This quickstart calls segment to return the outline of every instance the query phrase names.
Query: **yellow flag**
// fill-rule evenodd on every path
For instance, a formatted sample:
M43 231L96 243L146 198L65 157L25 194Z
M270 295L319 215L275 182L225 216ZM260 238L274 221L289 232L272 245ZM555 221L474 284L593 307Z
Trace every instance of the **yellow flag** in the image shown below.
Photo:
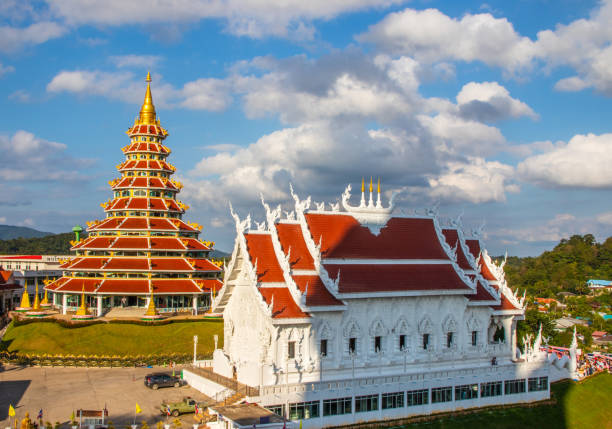
M135 410L135 411L137 414L142 412L142 410L138 404L139 403L136 403Z
M11 405L9 405L8 415L11 417L15 417L16 414L15 411L14 407Z

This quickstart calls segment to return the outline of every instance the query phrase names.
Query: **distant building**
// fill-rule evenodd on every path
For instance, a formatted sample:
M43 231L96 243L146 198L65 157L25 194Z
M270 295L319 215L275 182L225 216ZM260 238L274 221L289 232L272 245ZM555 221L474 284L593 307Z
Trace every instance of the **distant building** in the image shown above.
M588 326L588 322L584 320L570 317L563 317L555 320L555 325L554 329L560 332L572 327L576 325L583 326Z
M592 292L601 292L607 290L612 290L612 281L608 280L591 279L587 281L587 285Z
M548 312L553 304L557 309L561 310L564 309L568 306L564 304L563 304L556 300L552 298L536 298L534 299L538 307L538 311L543 312Z
M0 257L0 267L13 272L14 281L21 286L27 285L27 290L33 303L33 300L37 284L40 298L44 295L44 280L52 281L62 276L62 270L60 267L60 260L68 258L70 256L60 255L5 255Z
M0 266L0 314L4 314L8 311L12 310L19 304L20 293L23 288L15 282L13 272L4 270Z
M316 209L310 209L311 201L294 196L296 208L281 219L281 208L271 209L265 202L266 220L252 229L250 216L242 221L234 212L237 234L231 262L227 266L223 287L213 304L213 311L224 313L224 345L214 352L212 366L215 373L253 387L258 393L248 396L246 401L259 404L309 429L493 405L542 400L550 397L549 382L569 376L569 360L550 362L548 354L540 352L541 334L525 354L518 354L516 324L525 317L524 297L517 297L507 284L503 269L491 260L476 231L466 237L459 219L442 226L435 209L418 214L396 213L391 206L382 207L380 190L375 201L371 184L368 203L363 188L359 207L350 205L350 186L337 204L316 203Z

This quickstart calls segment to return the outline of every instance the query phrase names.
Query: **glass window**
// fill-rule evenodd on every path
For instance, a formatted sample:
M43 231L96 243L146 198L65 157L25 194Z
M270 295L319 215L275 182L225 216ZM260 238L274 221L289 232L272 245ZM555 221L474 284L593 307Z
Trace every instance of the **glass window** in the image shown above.
M477 344L478 336L478 332L476 331L472 331L471 336L471 344L472 346L476 346Z
M487 397L498 396L502 395L502 381L495 381L493 382L489 382L481 383L481 397Z
M349 353L355 353L356 351L356 338L350 338L349 341Z
M429 338L430 334L423 334L422 338L422 342L423 350L427 350L429 345Z
M266 406L267 409L280 416L283 416L284 414L284 407L281 403L281 405L276 405Z
M431 390L432 398L431 402L434 403L448 402L452 401L452 387L448 387L432 388Z
M290 359L294 359L295 357L295 342L293 341L289 341L288 344L288 358Z
M399 350L402 351L406 348L406 335L399 335Z
M407 398L406 400L407 406L416 406L421 405L428 404L429 400L429 393L428 389L423 389L419 390L407 391Z
M400 408L404 407L404 392L396 392L392 393L382 393L382 409Z
M447 335L446 342L446 346L447 348L451 348L453 345L454 337L454 333L452 332L448 332Z
M548 390L548 377L536 377L534 378L529 378L528 381L528 388L530 392L533 391L544 391Z
M335 415L350 414L352 411L352 397L347 397L343 398L331 399L323 400L323 416L330 416Z
M372 394L374 395L355 396L355 413L374 411L378 410L378 402L379 394Z
M506 395L511 394L525 393L525 380L523 379L518 379L516 380L506 380L504 384L504 392Z
M374 340L374 351L377 353L381 351L381 336L376 336Z
M320 350L321 356L327 356L328 352L327 351L328 340L326 339L322 339L320 343Z
M312 401L308 402L295 403L289 404L289 420L299 420L312 418L319 417L319 401Z
M455 386L455 401L462 400L466 400L478 398L478 384L471 384L465 385Z

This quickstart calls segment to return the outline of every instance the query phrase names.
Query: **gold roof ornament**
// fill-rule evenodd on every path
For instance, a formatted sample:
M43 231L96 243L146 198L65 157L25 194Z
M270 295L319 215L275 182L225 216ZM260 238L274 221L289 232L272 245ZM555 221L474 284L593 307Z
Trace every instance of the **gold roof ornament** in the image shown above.
M156 125L156 113L155 108L152 97L150 86L151 78L149 71L146 78L147 86L144 101L139 114L138 123L146 125Z
M153 288L154 287L150 286L150 292L149 303L146 311L145 316L153 317L158 315L154 300Z
M31 308L29 297L29 295L27 291L27 279L25 279L24 286L24 290L21 301L20 306L20 308L28 309Z
M362 181L361 192L364 193L365 191L365 180L362 176Z
M40 304L39 293L38 284L36 284L35 289L35 297L34 304L32 310L35 311L40 311L41 309Z
M369 192L372 193L373 191L373 180L371 176L370 181L369 188Z
M76 313L77 316L85 316L89 315L85 301L85 285L83 281L81 300L81 304L79 308Z

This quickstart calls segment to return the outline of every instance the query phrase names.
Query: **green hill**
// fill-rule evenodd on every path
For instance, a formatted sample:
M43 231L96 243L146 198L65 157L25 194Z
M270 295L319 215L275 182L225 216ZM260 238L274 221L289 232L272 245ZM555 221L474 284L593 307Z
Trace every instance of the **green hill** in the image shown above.
M29 238L42 237L50 235L53 235L53 233L39 231L31 228L19 226L5 225L0 225L0 240L6 240L18 238Z
M11 254L38 254L42 255L53 254L67 255L70 254L70 240L74 240L74 233L63 233L61 234L55 234L42 237L32 238L17 238L6 240L0 240L0 254L6 255Z

